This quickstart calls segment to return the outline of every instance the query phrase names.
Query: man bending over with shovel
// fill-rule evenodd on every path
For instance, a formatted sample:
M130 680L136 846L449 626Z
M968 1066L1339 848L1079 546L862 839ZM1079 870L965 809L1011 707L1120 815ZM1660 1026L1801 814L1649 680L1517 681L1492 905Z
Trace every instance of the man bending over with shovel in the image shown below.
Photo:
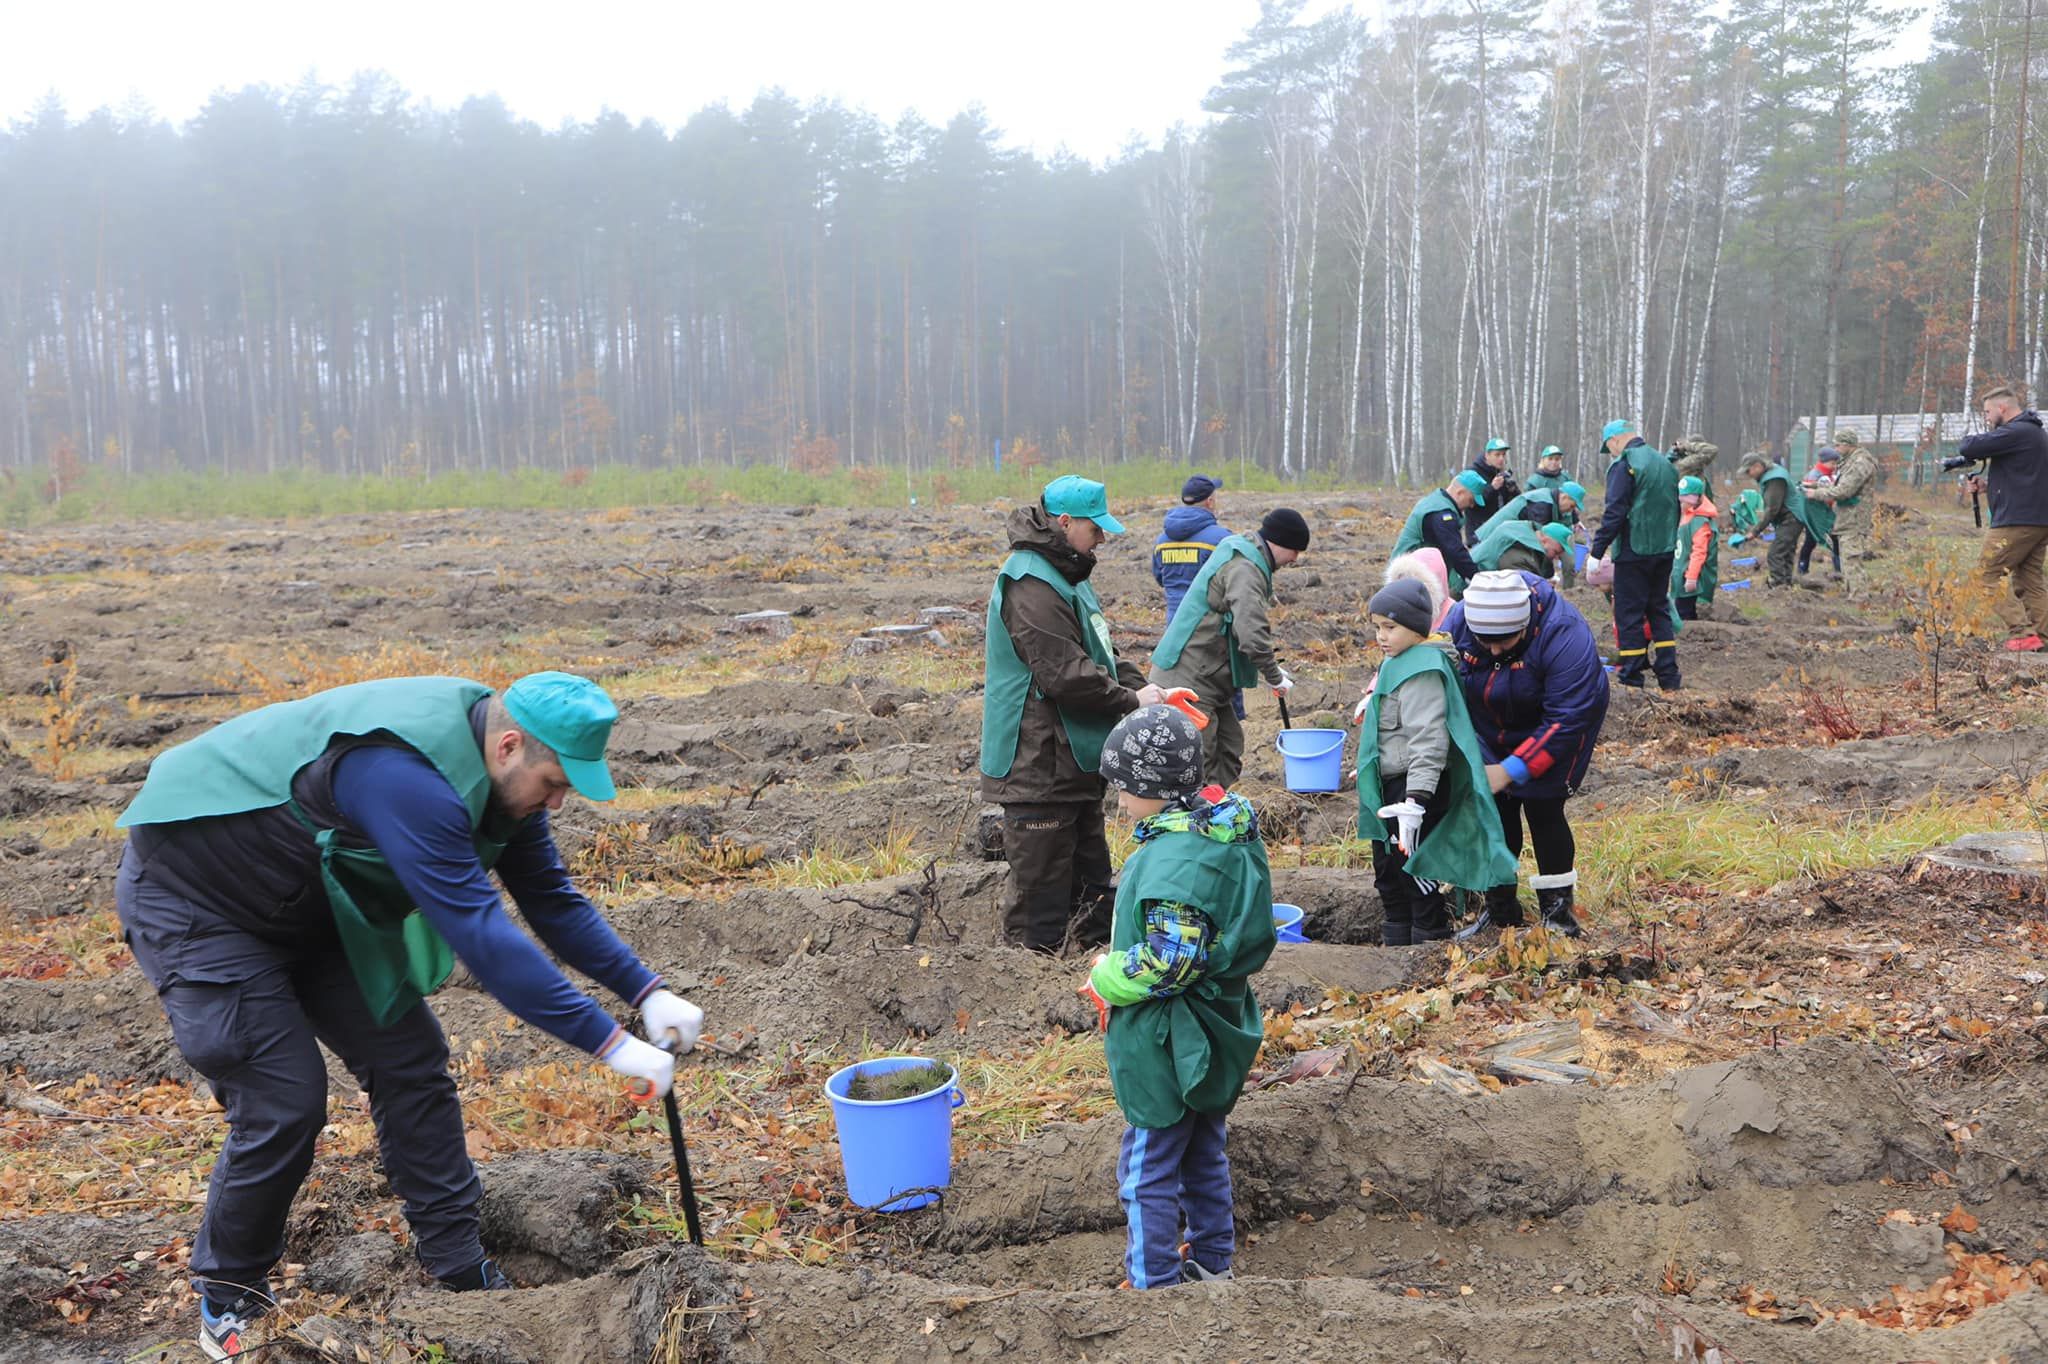
M319 1044L335 1052L368 1094L385 1174L402 1201L421 1265L449 1289L510 1288L480 1244L480 1182L468 1155L446 1039L423 997L444 982L458 956L487 991L522 1019L663 1094L673 1085L674 1052L692 1049L701 1031L702 1011L667 990L569 881L547 818L571 789L600 802L615 794L604 756L617 708L594 682L549 671L521 678L501 693L462 678L414 677L349 685L247 713L161 755L119 823L129 830L116 888L124 935L170 1020L178 1048L225 1106L230 1131L214 1168L190 1266L202 1298L200 1344L209 1359L230 1360L251 1349L246 1329L269 1302L265 1277L282 1254L286 1216L327 1118L328 1079ZM649 1043L626 1033L511 923L487 874L494 871L538 936L556 955L639 1008Z

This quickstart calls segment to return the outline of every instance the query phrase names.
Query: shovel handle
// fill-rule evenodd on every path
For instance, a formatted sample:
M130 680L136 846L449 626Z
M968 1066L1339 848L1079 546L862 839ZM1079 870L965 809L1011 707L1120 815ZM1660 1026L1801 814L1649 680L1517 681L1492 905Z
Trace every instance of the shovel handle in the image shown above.
M1285 694L1276 692L1276 698L1278 702L1283 729L1291 729L1291 719Z

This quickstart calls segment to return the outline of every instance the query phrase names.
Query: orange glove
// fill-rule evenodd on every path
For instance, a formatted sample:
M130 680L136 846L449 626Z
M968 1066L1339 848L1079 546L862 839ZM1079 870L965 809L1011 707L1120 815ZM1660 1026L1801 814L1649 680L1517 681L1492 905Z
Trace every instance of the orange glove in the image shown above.
M1106 1033L1109 1007L1092 985L1092 974L1075 992L1083 998L1093 1004L1097 1014L1098 1030ZM1099 965L1106 959L1107 953L1096 955L1093 965Z
M1188 688L1173 688L1164 692L1164 704L1168 705L1180 710L1187 715L1198 731L1206 729L1210 721L1196 706L1197 693Z

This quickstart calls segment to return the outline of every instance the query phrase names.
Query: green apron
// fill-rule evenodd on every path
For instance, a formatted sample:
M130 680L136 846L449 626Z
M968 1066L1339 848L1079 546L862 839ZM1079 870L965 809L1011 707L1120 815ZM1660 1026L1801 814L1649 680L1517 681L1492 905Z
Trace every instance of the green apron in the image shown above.
M223 816L286 805L315 838L322 882L340 941L374 1021L388 1027L444 982L453 969L453 952L417 908L377 849L344 847L332 828L321 828L296 804L291 789L294 778L338 739L386 734L425 756L465 802L479 859L486 871L497 864L512 830L485 830L491 784L468 717L475 702L491 695L491 689L460 678L418 677L365 682L250 711L162 754L152 764L143 788L118 821L121 828Z
M1089 656L1112 677L1116 676L1116 658L1108 624L1096 595L1088 582L1070 583L1043 555L1019 549L1006 559L991 590L985 628L985 683L979 771L994 779L1006 778L1014 764L1025 703L1029 697L1042 696L1018 653L1000 614L1009 583L1029 577L1049 585L1075 612ZM1099 769L1102 744L1119 716L1078 715L1056 705L1077 767L1090 774Z
M1762 511L1763 501L1761 492L1755 488L1743 489L1737 496L1730 511L1733 533L1747 537L1756 531Z
M1676 539L1670 590L1674 599L1684 594L1683 590L1686 570L1690 559L1693 536L1701 525L1712 527L1713 518L1692 515L1681 522ZM1700 605L1711 605L1718 583L1719 536L1710 533L1706 558L1699 576L1696 596Z
M1512 499L1479 527L1477 539L1480 544L1510 522L1521 521L1526 524L1539 524L1527 516L1527 509L1533 504L1541 504L1549 507L1549 514L1544 517L1544 523L1560 520L1554 491L1543 489L1533 489Z
M1259 687L1261 679L1258 670L1244 658L1237 647L1231 612L1213 613L1208 601L1210 584L1223 565L1236 558L1245 558L1259 569L1270 601L1273 573L1263 550L1246 536L1232 534L1220 542L1189 587L1152 656L1152 666L1164 672L1176 667L1187 644L1211 613L1218 616L1218 627L1226 644L1232 686L1240 690Z
M1143 939L1145 903L1171 901L1201 909L1215 929L1204 974L1184 993L1111 1009L1104 1049L1117 1102L1132 1127L1167 1128L1193 1112L1227 1114L1236 1102L1263 1039L1262 1014L1247 979L1265 964L1276 942L1270 875L1263 841L1225 844L1193 832L1172 832L1140 844L1123 867L1114 915L1111 951L1122 952Z
M1483 570L1494 571L1499 570L1501 556L1511 546L1519 545L1533 552L1549 566L1547 539L1536 525L1528 521L1511 520L1496 528L1490 535L1484 536L1471 552L1475 563Z
M1563 472L1553 475L1538 472L1531 473L1525 483L1525 487L1531 490L1539 490L1543 489L1556 490L1569 480L1569 475Z
M1517 862L1506 846L1502 823L1485 774L1483 755L1473 729L1460 679L1444 650L1420 643L1381 664L1361 727L1357 777L1359 838L1389 843L1394 833L1376 813L1382 803L1378 740L1381 699L1418 675L1435 674L1444 688L1451 747L1437 793L1447 799L1444 816L1419 843L1407 861L1407 871L1414 876L1470 890L1484 890L1516 882Z

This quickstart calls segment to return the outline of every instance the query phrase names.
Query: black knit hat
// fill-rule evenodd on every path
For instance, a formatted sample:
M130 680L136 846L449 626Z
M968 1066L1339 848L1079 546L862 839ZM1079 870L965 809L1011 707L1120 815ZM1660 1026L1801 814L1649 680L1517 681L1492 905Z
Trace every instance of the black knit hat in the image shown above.
M1306 551L1310 543L1310 530L1303 516L1297 511L1287 508L1279 508L1268 513L1261 522L1260 533L1268 543L1300 552Z
M1149 705L1127 715L1114 726L1103 743L1099 773L1110 786L1141 798L1170 800L1196 792L1203 786L1203 749L1198 730L1183 711L1167 705Z
M1420 580L1401 578L1389 583L1373 596L1369 604L1370 614L1388 618L1422 636L1429 636L1432 622L1433 603L1427 588Z

